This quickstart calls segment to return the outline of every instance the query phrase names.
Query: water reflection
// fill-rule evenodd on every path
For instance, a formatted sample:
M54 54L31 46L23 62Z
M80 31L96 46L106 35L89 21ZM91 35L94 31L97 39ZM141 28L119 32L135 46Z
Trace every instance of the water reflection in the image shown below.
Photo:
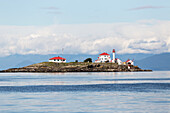
M0 76L0 86L18 86L37 85L79 85L98 84L120 84L125 83L123 84L132 83L170 83L170 72L168 71L166 72L142 72L136 73L138 72L132 73L127 72L129 73L123 72L124 73L117 72L119 73L113 72L114 73L109 72L105 73L101 72L102 73L8 73L1 73Z
M0 73L0 112L4 113L9 112L22 112L47 112L52 113L50 112L66 113L71 112L75 113L79 112L100 113L106 112L110 113L125 112L158 112L162 113L165 112L169 112L170 100L169 92L170 90L170 71L164 72L155 72L125 73L127 72L121 73Z

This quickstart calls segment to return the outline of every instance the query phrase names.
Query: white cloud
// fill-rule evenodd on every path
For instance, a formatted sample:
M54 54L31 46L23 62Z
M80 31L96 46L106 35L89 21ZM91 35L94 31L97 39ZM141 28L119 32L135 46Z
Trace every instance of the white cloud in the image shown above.
M142 50L148 52L148 53L154 50L154 52L159 53L160 50L161 52L167 50L168 50L168 48L165 41L159 40L158 40L155 38L151 39L153 40L149 39L148 40L146 39L142 40L134 41L129 44L128 48L130 48L138 50Z
M114 48L116 49L118 53L153 53L170 52L170 21L143 20L138 22L130 23L123 23L101 24L84 24L70 25L72 24L66 25L55 25L39 27L33 26L0 26L0 56L4 56L12 54L40 54L61 53L62 48L64 48L64 54L97 54L104 51L109 52Z

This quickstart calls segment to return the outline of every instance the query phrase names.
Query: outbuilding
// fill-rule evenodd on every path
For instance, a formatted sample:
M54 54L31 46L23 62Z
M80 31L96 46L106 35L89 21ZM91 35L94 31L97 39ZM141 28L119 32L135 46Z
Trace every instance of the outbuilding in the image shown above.
M59 57L54 57L49 59L49 63L50 62L63 63L66 63L66 59L58 56Z
M120 59L116 58L115 61L115 63L118 63L118 65L122 65L122 61Z
M129 59L126 61L127 66L128 65L134 65L134 61Z

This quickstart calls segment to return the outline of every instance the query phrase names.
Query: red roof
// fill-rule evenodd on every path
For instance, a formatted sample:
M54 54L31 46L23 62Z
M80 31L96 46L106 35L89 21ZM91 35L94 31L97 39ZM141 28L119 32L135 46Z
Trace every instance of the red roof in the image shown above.
M48 59L50 60L67 60L65 58L59 57L54 57L52 58Z
M113 53L115 53L115 49L113 49Z
M131 60L129 59L125 62L131 62Z
M110 55L108 54L104 52L105 53L99 54L102 55Z

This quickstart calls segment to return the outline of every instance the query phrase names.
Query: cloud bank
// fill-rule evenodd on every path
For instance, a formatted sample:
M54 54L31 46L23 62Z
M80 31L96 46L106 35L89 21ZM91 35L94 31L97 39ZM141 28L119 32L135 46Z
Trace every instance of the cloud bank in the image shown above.
M62 52L62 48L64 48L64 54L98 54L105 51L110 53L113 48L117 49L117 53L155 53L170 52L170 21L142 20L144 21L140 21L132 23L123 23L101 24L80 24L72 25L74 24L62 25L62 24L47 26L40 27L34 26L0 26L0 55L5 56L13 54L59 54Z

